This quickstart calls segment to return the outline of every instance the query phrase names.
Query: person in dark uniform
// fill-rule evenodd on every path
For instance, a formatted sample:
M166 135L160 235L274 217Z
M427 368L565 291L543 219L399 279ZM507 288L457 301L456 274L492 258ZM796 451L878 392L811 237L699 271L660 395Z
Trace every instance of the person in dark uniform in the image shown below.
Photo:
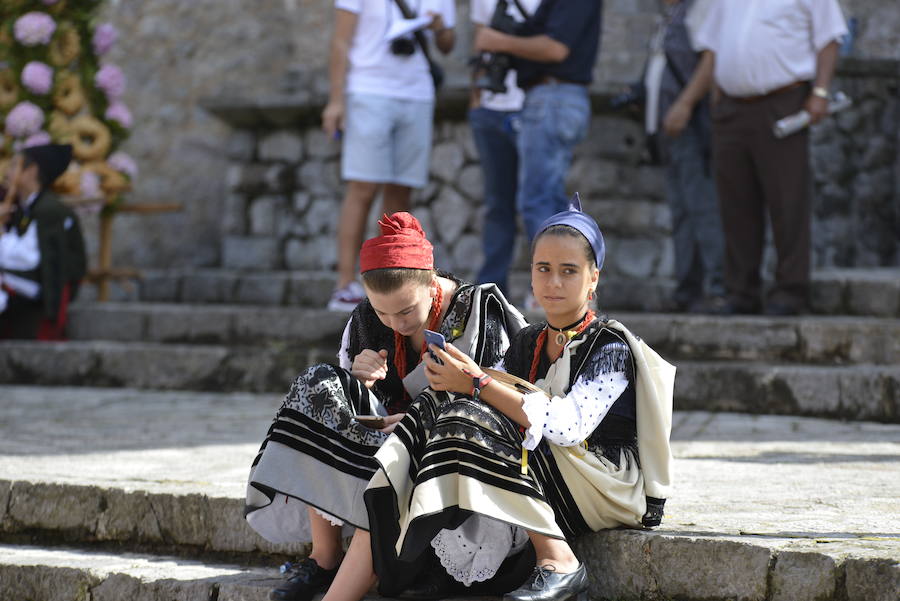
M83 238L77 216L50 189L54 181L67 169L72 156L72 147L68 145L42 145L27 148L12 158L6 176L6 210L0 214L0 223L6 222L0 230L0 338L35 339L59 339L63 337L66 307L76 294L81 280L86 273L86 258Z

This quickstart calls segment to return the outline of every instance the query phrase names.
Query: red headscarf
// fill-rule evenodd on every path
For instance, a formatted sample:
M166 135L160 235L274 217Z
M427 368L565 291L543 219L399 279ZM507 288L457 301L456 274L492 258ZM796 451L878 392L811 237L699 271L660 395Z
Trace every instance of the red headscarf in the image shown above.
M433 247L427 239L417 219L408 212L397 212L390 216L385 214L378 223L381 229L381 235L364 241L360 253L360 272L383 268L433 269Z

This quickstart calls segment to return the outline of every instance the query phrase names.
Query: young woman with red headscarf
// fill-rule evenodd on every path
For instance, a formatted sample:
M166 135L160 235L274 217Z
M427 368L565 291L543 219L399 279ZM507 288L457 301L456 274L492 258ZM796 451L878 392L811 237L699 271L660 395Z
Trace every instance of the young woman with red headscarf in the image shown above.
M342 526L357 527L348 554L361 554L362 561L347 562L342 572L350 596L361 595L374 583L368 534L369 522L362 494L378 467L373 456L405 414L408 404L429 384L424 372L425 328L439 332L482 364L493 365L504 355L511 337L526 324L524 319L493 284L472 285L434 269L432 248L415 217L407 213L396 213L379 221L382 234L365 242L360 253L360 268L367 297L353 312L343 334L338 365L322 364L310 367L295 379L250 470L245 512L248 523L266 539L278 543L313 542L310 556L288 570L285 582L270 593L271 600L304 601L327 588L337 574L342 555ZM353 415L384 415L385 428L371 429L354 420Z

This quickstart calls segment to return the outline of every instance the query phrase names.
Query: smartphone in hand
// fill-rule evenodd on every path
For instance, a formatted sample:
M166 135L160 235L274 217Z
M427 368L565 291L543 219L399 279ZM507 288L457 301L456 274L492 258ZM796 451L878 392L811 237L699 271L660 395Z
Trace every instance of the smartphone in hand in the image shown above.
M354 415L353 419L366 427L373 429L381 429L385 427L385 420L383 416L375 415Z
M426 329L424 333L426 345L434 345L442 349L442 350L446 348L445 346L446 342L445 338L442 334ZM440 364L443 362L429 349L429 353L434 361Z

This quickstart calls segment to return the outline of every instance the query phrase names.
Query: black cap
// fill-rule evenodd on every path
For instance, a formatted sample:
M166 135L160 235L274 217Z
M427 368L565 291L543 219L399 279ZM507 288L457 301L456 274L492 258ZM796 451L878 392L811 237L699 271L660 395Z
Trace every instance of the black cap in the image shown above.
M49 187L61 175L66 171L72 158L72 145L48 144L25 148L22 153L29 161L38 165L41 183L42 187Z

